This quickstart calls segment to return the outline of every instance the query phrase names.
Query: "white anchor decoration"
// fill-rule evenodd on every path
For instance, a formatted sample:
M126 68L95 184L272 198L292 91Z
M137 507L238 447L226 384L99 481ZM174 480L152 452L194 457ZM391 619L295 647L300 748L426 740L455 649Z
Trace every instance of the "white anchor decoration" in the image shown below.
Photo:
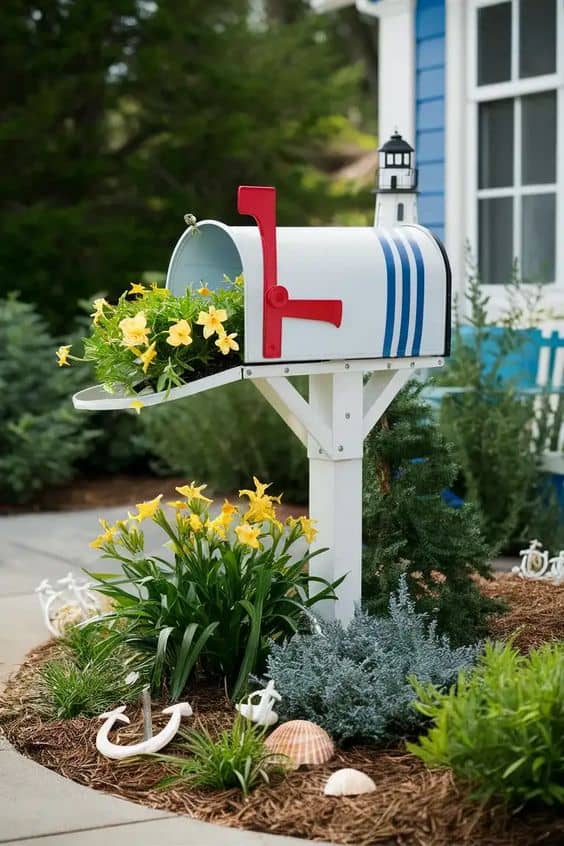
M108 735L115 723L129 724L130 720L124 713L126 706L120 706L108 712L103 713L99 718L105 720L98 732L96 738L96 746L99 752L107 758L115 760L122 760L126 758L142 754L154 753L165 747L175 736L179 728L182 717L190 717L193 713L189 702L177 703L162 710L162 714L171 714L168 724L159 733L141 741L130 745L119 745L111 742Z
M529 549L519 550L522 557L520 566L516 566L512 568L512 572L524 579L535 580L552 581L555 585L559 585L564 582L564 550L560 550L559 555L549 559L547 550L541 552L542 544L536 539L530 541Z
M278 719L278 715L273 709L274 701L280 701L282 697L275 689L274 684L274 680L270 680L265 689L253 693L248 696L245 702L235 706L238 712L255 724L267 727L275 724ZM258 700L256 705L251 702L254 698Z
M59 610L67 606L71 609L76 609L80 618L83 622L92 617L102 613L97 597L91 592L92 582L79 583L73 573L69 571L67 575L57 580L57 584L61 586L58 590L53 587L48 579L44 579L35 590L38 596L45 625L51 635L58 638L64 633L64 627L57 624L56 616Z

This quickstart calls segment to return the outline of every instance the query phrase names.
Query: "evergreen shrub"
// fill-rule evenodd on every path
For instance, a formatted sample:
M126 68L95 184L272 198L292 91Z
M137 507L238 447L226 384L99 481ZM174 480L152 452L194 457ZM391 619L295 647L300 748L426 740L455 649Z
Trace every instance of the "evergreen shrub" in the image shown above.
M409 678L414 675L421 683L432 682L442 689L455 680L460 669L472 667L479 647L471 646L452 649L446 637L438 636L436 622L429 623L426 615L418 614L408 592L405 575L401 579L398 593L389 600L389 617L373 617L359 610L346 628L337 622L322 622L314 633L297 633L285 644L273 644L267 662L267 677L272 679L283 700L276 706L282 720L309 719L323 727L336 741L366 740L381 743L412 733L423 719L412 707L414 697Z
M564 806L564 642L546 643L523 656L509 643L488 644L476 670L470 674L462 671L456 684L447 692L419 680L414 686L418 696L417 708L423 716L433 720L429 733L407 748L431 767L450 767L458 777L473 786L475 797L485 801L495 795L517 804L528 802Z

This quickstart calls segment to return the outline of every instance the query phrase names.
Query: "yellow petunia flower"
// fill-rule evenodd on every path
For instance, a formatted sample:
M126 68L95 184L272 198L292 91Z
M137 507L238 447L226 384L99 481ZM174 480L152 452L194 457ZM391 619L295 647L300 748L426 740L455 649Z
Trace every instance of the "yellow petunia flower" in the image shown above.
M112 542L119 529L118 525L110 526L105 519L99 519L100 524L105 531L92 541L89 544L90 547L96 549L102 548L106 544Z
M143 372L147 373L149 367L152 361L157 357L156 346L156 342L153 342L143 353L139 353L139 357L143 364Z
M239 344L233 339L237 337L237 333L233 333L228 335L224 332L219 334L218 340L216 338L215 344L220 350L222 354L227 355L232 350L239 351Z
M96 326L100 318L104 316L104 307L111 307L109 303L103 298L98 298L93 301L93 304L95 311L89 315L93 318L93 322Z
M135 515L129 515L130 519L142 522L143 520L152 518L160 508L160 501L163 495L159 494L155 499L135 504L139 512Z
M206 340L216 332L220 335L224 331L222 323L227 319L227 313L225 309L216 309L213 305L209 307L208 312L200 311L196 324L204 326L203 335Z
M169 327L169 334L166 340L169 345L176 347L183 345L187 346L191 344L193 340L191 336L191 327L187 320L182 319Z
M185 485L180 487L176 487L175 490L180 494L188 499L194 499L203 501L211 504L213 500L206 497L200 492L208 486L204 484L197 486L194 480L190 485Z
M189 527L195 532L200 532L203 528L203 524L199 516L193 513L188 519Z
M204 284L203 286L198 289L198 294L202 295L203 296L208 296L212 293L210 289Z
M141 409L146 406L145 405L141 400L137 399L131 402L129 407L135 410L137 414L140 414Z
M139 283L130 283L130 290L128 293L131 295L143 294L147 291L146 287Z
M235 528L238 540L240 544L248 546L254 549L258 549L260 546L258 538L260 532L260 528L254 528L247 522L245 522Z
M122 345L126 347L134 347L148 344L148 338L149 330L144 312L140 311L134 317L126 318L120 320L119 327L123 335Z
M71 345L62 345L57 349L56 353L58 365L60 367L65 366L70 366L67 360L69 353L71 349Z

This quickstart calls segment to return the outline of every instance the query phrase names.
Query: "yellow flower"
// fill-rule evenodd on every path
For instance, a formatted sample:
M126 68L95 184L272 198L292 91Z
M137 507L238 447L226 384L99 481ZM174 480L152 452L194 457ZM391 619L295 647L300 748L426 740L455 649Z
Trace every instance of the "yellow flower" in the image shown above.
M197 532L201 531L203 527L203 523L198 515L193 513L188 519L188 522L192 531Z
M203 286L198 289L198 293L203 296L207 296L211 295L211 290L204 284Z
M110 304L103 298L98 298L93 301L93 305L95 310L90 316L93 318L93 322L96 326L100 318L104 316L104 307L110 307Z
M246 496L249 500L249 508L243 518L249 522L261 522L265 520L276 521L276 514L273 503L280 503L281 495L274 497L265 493L270 484L261 483L256 477L252 477L255 485L255 491L247 490L239 490L239 496Z
M147 335L149 334L149 328L147 328L145 315L142 311L137 313L134 317L121 319L119 327L123 335L122 345L126 347L134 347L148 343Z
M236 276L234 280L234 284L239 287L243 287L244 283L244 275L240 274Z
M228 335L224 332L220 333L218 339L215 341L215 345L221 350L222 354L226 355L232 350L239 350L239 344L233 339L238 336L236 332Z
M298 518L301 525L302 531L308 543L311 544L317 535L318 531L313 524L318 521L302 516Z
M160 501L163 495L161 494L152 500L136 504L136 508L138 509L138 514L134 515L129 515L131 519L141 522L146 519L153 517L160 508Z
M225 499L221 509L221 519L223 523L229 525L234 515L238 510L238 508Z
M191 329L190 325L184 318L168 328L169 334L166 340L169 345L176 347L183 345L188 345L192 344Z
M88 544L94 549L98 549L102 547L106 544L112 542L118 531L118 525L110 526L107 521L103 519L99 519L100 524L105 531Z
M59 368L65 365L70 366L67 360L72 345L64 345L59 347L56 353Z
M157 354L155 347L157 342L153 342L146 350L147 351L138 354L140 359L143 363L143 372L147 373L149 367L154 358L156 358Z
M214 501L202 495L201 491L205 489L208 486L204 484L197 486L194 480L190 485L185 485L180 487L176 487L175 490L180 494L188 499L193 499L200 500L209 503Z
M171 501L167 502L167 505L177 510L187 509L188 508L188 504L182 500L177 500L175 501Z
M131 290L128 293L131 295L143 294L148 290L142 284L138 283L131 283L130 286Z
M226 539L226 527L221 515L213 520L208 520L206 524L206 529L210 532L215 533L222 539Z
M239 543L240 543L254 549L258 549L260 545L258 539L260 529L251 527L248 522L245 522L235 528L235 530Z
M144 407L144 403L140 400L136 399L131 402L129 407L135 410L137 414L140 414L141 409Z
M200 311L196 324L204 326L203 335L206 340L215 333L221 334L224 331L222 323L227 319L227 312L223 309L216 309L213 305L209 307L208 312Z
M151 283L151 289L153 293L164 297L169 295L170 291L166 288L159 287L156 283Z

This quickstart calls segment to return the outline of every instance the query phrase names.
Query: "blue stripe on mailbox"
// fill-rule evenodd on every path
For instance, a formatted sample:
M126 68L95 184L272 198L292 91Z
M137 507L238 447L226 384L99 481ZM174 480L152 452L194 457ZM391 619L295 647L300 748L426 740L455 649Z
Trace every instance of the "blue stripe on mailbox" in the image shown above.
M389 243L385 234L381 230L377 234L383 252L386 266L387 286L386 316L383 349L382 353L384 357L391 357L391 350L395 318L396 288L396 274L394 257Z
M425 287L425 272L423 258L418 244L408 235L406 235L409 244L412 250L415 259L416 269L416 304L415 327L412 349L412 355L417 356L420 354L420 349L423 327Z
M402 273L402 296L401 309L400 328L397 352L397 356L404 357L406 354L406 350L410 319L411 278L411 271L409 257L403 242L399 237L395 236L392 240L396 247L400 258Z

